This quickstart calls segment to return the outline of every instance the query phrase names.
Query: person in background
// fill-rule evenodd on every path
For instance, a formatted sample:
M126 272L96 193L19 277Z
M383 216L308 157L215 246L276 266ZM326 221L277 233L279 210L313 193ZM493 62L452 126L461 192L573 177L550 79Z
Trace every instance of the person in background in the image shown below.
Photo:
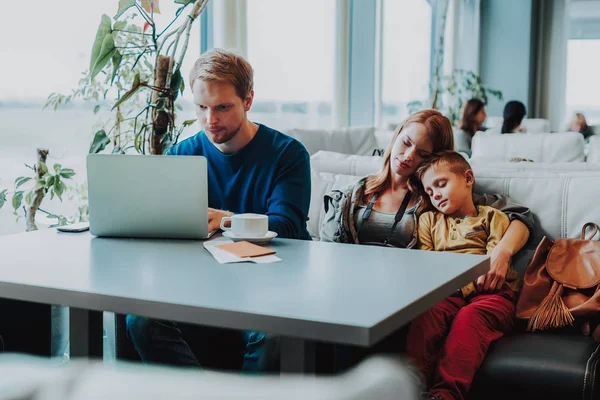
M524 104L518 101L509 101L505 106L503 114L504 119L501 131L502 134L510 133L525 132L525 128L521 127L522 121L526 114L526 108Z
M573 117L571 121L568 129L569 131L578 132L582 134L585 140L594 134L594 133L591 127L587 123L585 116L581 113L576 113Z
M485 108L485 103L481 100L473 98L463 104L459 129L454 130L455 151L466 153L470 158L471 154L471 143L473 137L477 131L484 131L483 122L487 119L487 114Z

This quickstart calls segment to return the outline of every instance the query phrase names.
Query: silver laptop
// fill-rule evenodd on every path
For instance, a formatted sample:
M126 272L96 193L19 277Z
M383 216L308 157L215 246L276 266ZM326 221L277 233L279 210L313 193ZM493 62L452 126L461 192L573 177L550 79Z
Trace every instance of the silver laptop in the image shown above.
M206 239L210 236L208 231L207 166L206 159L201 156L106 155L90 154L87 158L87 167L90 231L95 236L186 239Z

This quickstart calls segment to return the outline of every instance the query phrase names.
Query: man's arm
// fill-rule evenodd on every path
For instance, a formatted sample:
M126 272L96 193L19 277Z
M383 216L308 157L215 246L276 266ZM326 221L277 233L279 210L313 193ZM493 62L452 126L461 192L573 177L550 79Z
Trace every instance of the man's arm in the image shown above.
M418 232L418 241L417 248L420 250L427 250L431 251L435 250L433 239L431 232L433 221L434 212L427 212L419 216L417 234Z
M267 214L269 218L269 229L278 233L279 237L298 239L310 239L306 229L306 224L310 204L311 186L310 158L308 152L300 143L293 142L282 157L276 173L273 189L267 201Z

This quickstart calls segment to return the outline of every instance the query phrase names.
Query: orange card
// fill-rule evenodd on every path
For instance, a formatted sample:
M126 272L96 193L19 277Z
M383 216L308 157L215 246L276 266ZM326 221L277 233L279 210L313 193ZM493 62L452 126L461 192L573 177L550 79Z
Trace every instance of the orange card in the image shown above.
M275 254L277 251L262 247L254 244L247 241L238 241L240 242L231 243L220 245L214 246L216 247L229 252L241 258L256 257Z

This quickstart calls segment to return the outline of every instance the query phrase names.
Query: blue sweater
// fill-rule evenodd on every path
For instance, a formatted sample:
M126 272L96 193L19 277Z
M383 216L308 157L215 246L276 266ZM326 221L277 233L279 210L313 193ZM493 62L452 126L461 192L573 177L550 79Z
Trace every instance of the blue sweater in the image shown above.
M239 213L257 213L269 215L269 230L277 232L280 238L311 239L306 227L310 200L311 182L309 154L302 144L296 140L275 130L259 124L259 128L254 138L239 152L232 154L223 154L213 145L202 131L172 147L168 152L169 155L200 155L206 157L208 168L208 207Z

